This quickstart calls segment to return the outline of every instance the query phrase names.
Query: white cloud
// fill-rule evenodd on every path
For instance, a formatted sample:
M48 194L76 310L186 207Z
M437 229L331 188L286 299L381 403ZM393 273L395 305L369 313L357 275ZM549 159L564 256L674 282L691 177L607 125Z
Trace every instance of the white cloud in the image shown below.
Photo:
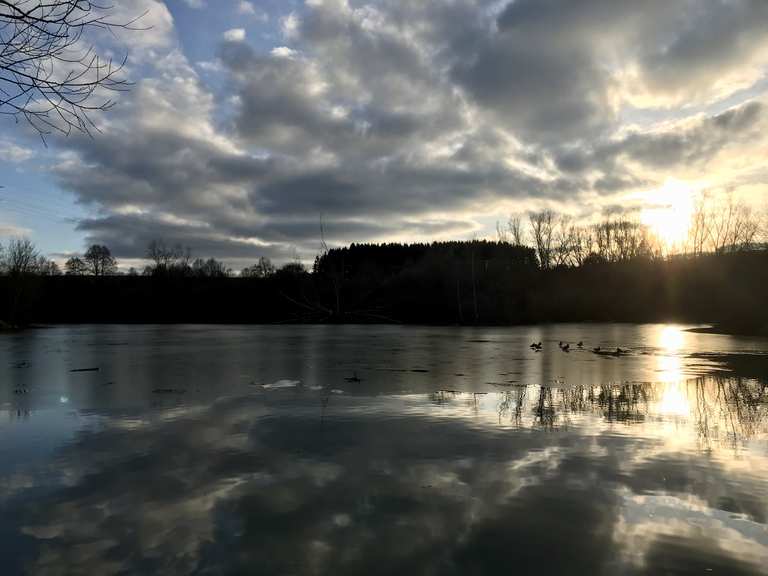
M19 163L30 159L35 155L34 151L28 148L19 145L9 141L0 140L0 160L13 163Z
M281 32L284 38L288 40L296 38L300 24L300 20L295 12L292 12L281 18L280 21Z
M293 58L297 55L297 51L285 46L280 46L272 49L270 53L274 56L282 58Z
M245 41L246 33L244 28L234 28L224 32L223 36L225 40L232 42L240 42Z
M255 7L252 1L242 0L236 4L236 10L238 14L249 16L258 21L264 23L269 22L269 15L263 9Z

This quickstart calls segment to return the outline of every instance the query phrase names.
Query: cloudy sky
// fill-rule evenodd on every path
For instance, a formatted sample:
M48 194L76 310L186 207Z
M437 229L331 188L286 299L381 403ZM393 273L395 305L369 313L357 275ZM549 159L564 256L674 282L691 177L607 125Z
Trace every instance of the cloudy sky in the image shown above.
M123 33L117 47L95 38L104 50L128 49L128 75L136 84L99 123L101 134L49 139L47 149L25 126L0 118L0 236L27 234L49 254L72 253L92 242L106 243L125 263L142 257L152 238L188 245L196 255L224 258L237 268L263 255L282 261L296 254L309 261L320 247L320 220L330 245L359 241L402 241L490 237L508 214L547 206L586 220L621 211L641 216L644 211L685 207L696 193L733 194L760 207L767 201L765 94L768 90L768 3L763 0L648 0L641 3L610 0L251 0L120 0L120 14L143 14L147 30Z

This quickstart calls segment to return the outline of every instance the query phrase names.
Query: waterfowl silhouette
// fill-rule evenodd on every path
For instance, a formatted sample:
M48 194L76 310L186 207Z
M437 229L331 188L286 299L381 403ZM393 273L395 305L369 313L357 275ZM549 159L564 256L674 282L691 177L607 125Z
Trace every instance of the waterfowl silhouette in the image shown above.
M345 377L345 381L349 382L353 382L356 383L361 382L361 380L357 375L356 371L353 371L353 376L349 377Z
M570 350L570 344L565 343L562 347L561 347L564 352L569 352Z
M579 349L580 348L583 348L583 341L579 341L577 345Z
M601 351L601 347L599 346L594 348L593 347L593 352L596 353L600 353Z

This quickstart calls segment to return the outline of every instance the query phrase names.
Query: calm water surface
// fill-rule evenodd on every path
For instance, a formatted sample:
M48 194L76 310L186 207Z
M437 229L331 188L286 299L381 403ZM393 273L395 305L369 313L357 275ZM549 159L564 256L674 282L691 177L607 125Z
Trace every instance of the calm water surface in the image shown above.
M557 325L506 329L343 326L91 326L61 327L0 335L0 571L4 574L551 574L768 574L768 340L693 333L672 325ZM596 348L629 350L626 355L594 354ZM571 352L560 351L560 340L571 342ZM541 353L528 346L542 340Z

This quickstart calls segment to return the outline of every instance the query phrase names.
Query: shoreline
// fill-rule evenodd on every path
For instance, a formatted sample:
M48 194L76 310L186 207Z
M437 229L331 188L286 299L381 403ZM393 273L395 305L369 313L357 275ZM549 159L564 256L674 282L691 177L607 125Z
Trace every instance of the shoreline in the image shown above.
M709 326L689 328L685 330L686 332L704 334L728 335L733 336L742 336L768 338L768 327L752 329L740 328L731 328L721 325L714 324Z

